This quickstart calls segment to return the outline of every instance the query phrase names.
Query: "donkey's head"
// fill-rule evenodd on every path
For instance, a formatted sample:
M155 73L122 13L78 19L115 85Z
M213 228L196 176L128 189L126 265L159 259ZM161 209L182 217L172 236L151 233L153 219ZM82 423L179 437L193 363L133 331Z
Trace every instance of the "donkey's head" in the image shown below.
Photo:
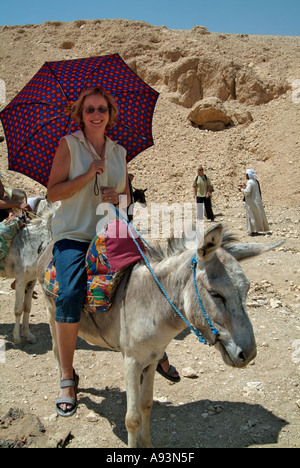
M145 194L148 189L135 189L134 187L133 198L134 196L134 200L135 204L137 202L142 204L147 205L146 200L146 196Z
M228 244L233 239L228 236L223 236L223 230L222 225L218 224L206 232L203 244L197 251L197 258L196 281L200 296L205 310L213 325L219 332L217 336L213 334L204 317L191 282L186 286L185 297L185 310L188 318L194 326L210 344L216 344L226 364L236 367L243 367L256 357L256 345L252 326L246 310L246 298L249 288L249 282L237 261L260 254L281 244L281 242L276 244Z

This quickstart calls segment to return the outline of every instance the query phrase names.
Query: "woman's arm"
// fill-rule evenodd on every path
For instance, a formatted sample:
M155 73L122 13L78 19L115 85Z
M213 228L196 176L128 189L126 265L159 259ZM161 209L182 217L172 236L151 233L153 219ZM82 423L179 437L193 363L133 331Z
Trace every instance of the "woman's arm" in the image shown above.
M90 167L87 172L77 177L72 180L68 180L71 161L70 151L67 142L63 138L60 142L54 158L47 189L48 193L48 198L50 202L55 203L53 202L64 200L72 196L94 178L97 173L103 173L105 166L105 160L98 160L94 159L91 163Z
M110 187L100 187L102 197L102 201L107 203L111 203L115 205L119 205L119 196L122 195L126 195L127 199L127 208L130 204L130 194L128 176L128 170L126 167L126 185L124 191L120 194L117 193L114 188Z
M26 203L10 200L9 198L5 198L2 200L0 200L0 209L7 210L9 210L13 208L17 208L20 209L24 211L32 211L31 206Z

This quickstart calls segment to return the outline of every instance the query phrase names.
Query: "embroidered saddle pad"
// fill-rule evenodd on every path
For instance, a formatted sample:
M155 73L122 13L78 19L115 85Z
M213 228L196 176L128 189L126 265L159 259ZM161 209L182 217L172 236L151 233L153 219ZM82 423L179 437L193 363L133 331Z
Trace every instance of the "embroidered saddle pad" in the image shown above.
M86 255L87 285L87 294L84 307L88 312L106 312L111 304L111 293L115 277L120 270L141 260L142 256L128 231L127 225L118 220L112 222L107 225L104 233L100 233L95 237L90 246ZM51 260L45 275L44 287L47 293L56 299L59 292L59 285L56 279L56 270ZM141 250L145 252L144 246L138 237L137 241Z
M6 219L0 223L0 270L4 270L4 267L2 263L6 256L12 243L14 238L18 232L24 225L24 218L17 216L13 216Z

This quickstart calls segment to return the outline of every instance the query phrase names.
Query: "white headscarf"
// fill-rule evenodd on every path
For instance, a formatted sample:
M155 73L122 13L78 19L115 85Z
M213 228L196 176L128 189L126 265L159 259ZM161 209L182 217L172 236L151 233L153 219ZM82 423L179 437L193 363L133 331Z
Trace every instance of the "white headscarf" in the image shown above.
M248 174L249 179L257 179L258 176L255 173L253 169L247 169L246 172L247 176Z

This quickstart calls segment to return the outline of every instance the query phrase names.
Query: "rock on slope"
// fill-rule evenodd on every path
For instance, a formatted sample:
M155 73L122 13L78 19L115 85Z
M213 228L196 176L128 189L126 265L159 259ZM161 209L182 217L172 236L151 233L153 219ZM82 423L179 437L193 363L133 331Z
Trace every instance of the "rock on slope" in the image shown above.
M1 45L0 78L6 82L7 102L22 88L45 61L69 59L114 53L118 53L140 76L161 93L154 117L153 127L155 146L136 158L130 165L130 171L135 174L135 186L149 188L148 199L155 202L192 202L191 186L197 165L201 162L213 180L215 188L215 199L221 205L231 200L239 200L237 185L244 181L244 172L247 167L254 167L261 180L265 202L270 202L274 205L296 205L299 200L299 122L300 104L294 98L292 85L300 76L300 37L253 36L210 33L205 27L196 26L190 30L169 30L165 26L155 27L146 23L123 20L101 20L89 21L79 20L71 23L49 22L40 25L4 26L0 29ZM220 100L233 124L219 132L195 128L188 119L190 109L199 101L212 98ZM16 174L7 172L7 157L5 143L0 146L0 168L9 184L25 187L32 193L40 193L42 189L39 185Z

